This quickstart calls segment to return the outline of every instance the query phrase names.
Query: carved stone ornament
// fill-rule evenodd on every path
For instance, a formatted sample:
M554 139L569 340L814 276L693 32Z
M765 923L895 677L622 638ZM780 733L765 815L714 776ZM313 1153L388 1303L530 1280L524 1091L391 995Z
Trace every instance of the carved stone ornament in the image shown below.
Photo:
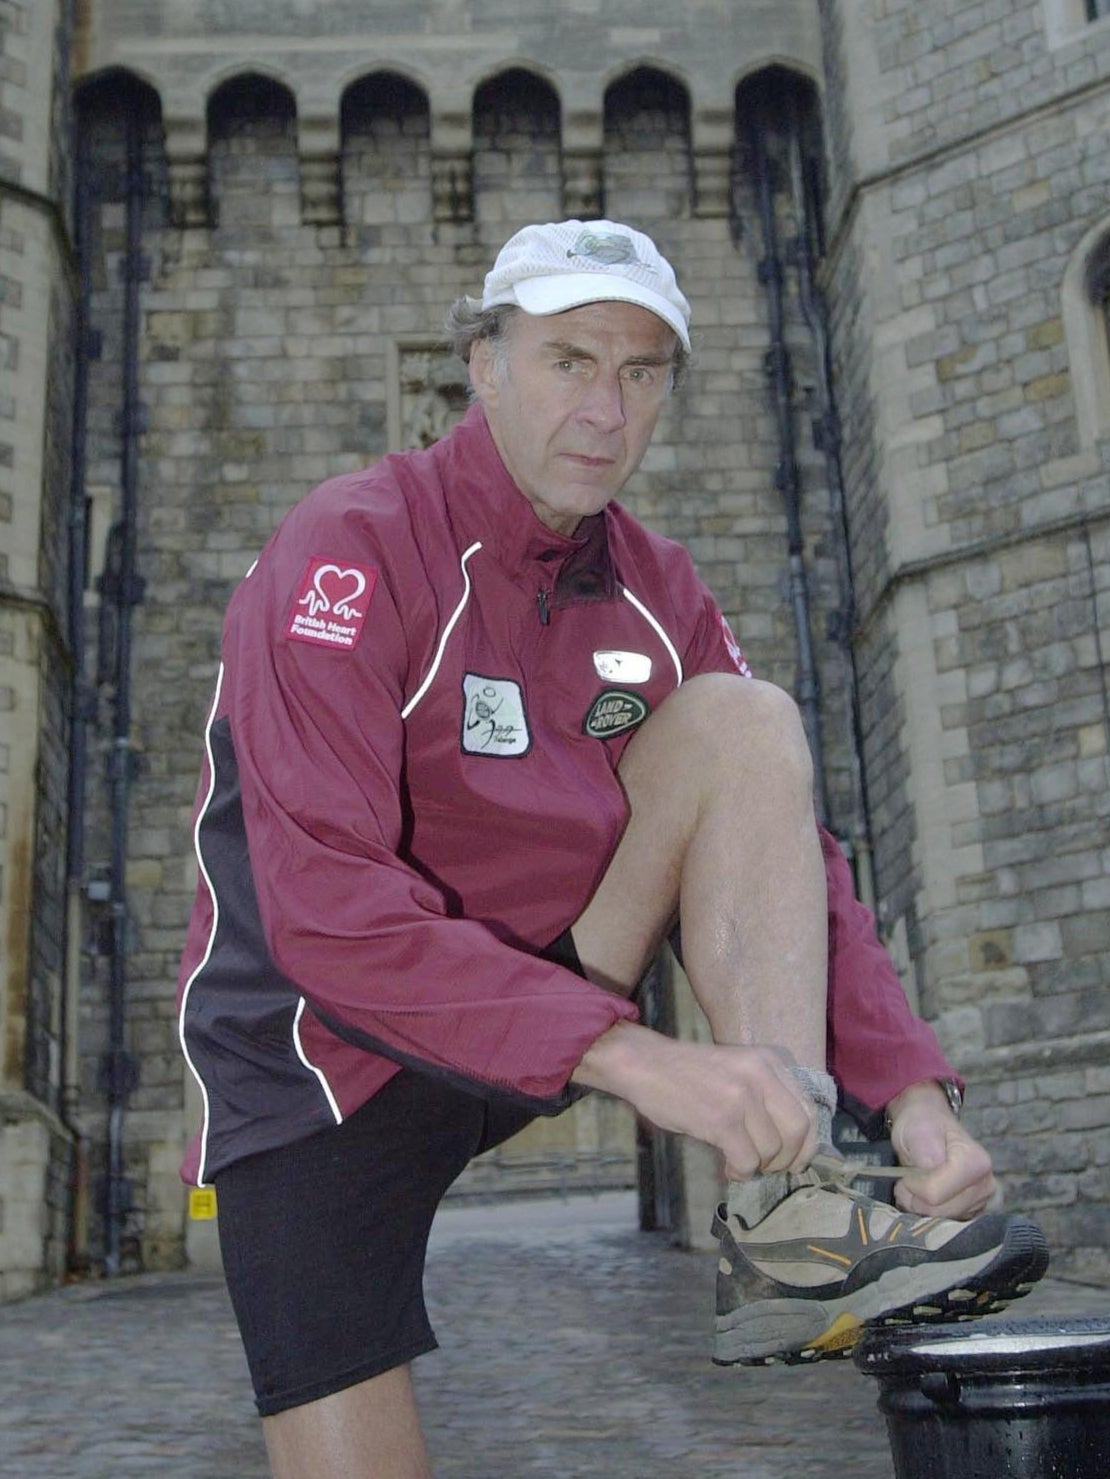
M441 340L402 340L391 346L390 396L388 435L390 451L427 447L447 433L464 415L469 403L466 367Z

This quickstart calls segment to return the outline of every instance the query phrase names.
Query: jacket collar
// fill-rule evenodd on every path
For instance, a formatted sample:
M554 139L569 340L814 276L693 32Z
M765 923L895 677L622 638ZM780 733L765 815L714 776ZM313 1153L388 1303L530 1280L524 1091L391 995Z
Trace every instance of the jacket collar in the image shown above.
M556 608L576 602L611 598L616 594L617 582L610 555L607 512L584 518L573 536L563 536L542 523L503 465L481 406L475 403L449 435L437 444L445 493L453 524L468 544L478 539L512 579L533 591L543 586L552 592L551 605Z

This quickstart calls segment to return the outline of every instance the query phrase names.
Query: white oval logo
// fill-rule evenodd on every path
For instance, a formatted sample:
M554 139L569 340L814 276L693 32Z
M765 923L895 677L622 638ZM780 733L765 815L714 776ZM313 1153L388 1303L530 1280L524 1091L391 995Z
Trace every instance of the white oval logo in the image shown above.
M651 675L652 663L651 658L642 653L612 650L594 652L593 659L596 673L602 680L629 683L643 683L648 681Z

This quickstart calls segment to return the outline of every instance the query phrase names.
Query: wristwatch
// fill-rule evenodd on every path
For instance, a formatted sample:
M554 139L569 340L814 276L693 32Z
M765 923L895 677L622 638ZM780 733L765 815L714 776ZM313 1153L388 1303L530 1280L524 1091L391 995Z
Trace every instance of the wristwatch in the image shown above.
M963 1110L964 1100L963 1093L957 1081L950 1079L938 1080L946 1096L950 1109L957 1120L961 1119Z

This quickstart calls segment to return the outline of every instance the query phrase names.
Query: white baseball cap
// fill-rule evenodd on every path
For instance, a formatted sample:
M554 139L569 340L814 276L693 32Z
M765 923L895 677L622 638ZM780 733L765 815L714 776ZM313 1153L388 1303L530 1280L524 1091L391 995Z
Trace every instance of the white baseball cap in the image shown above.
M483 309L511 303L536 316L550 315L598 301L623 301L641 305L665 321L689 352L690 305L678 287L673 269L648 236L625 225L605 220L583 221L575 220L528 226L514 234L503 247L485 280L482 302Z

